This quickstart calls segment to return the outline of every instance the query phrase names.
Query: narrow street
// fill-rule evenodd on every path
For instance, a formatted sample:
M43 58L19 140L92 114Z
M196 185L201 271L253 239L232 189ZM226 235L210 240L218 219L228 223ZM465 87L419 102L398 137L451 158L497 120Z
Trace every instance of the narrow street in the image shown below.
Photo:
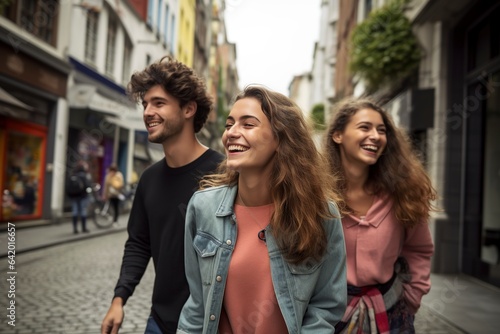
M127 234L124 231L77 241L20 254L16 258L17 278L16 285L16 327L9 326L3 318L0 333L10 334L33 333L94 334L100 333L100 324L109 306L119 271L124 244ZM125 320L120 333L125 334L143 334L149 311L154 272L151 263L141 282L125 307ZM418 334L453 334L464 333L438 315L423 306L417 315L415 323ZM6 259L1 259L0 268L4 273L8 272ZM1 279L1 291L7 291L6 280ZM4 293L2 300L7 299Z
M124 243L126 239L126 232L120 232L21 254L16 257L17 270L16 293L16 327L9 326L3 315L0 332L5 334L24 333L42 333L87 334L100 333L100 325L112 299L114 286L118 277ZM120 333L127 334L143 333L149 312L152 285L154 273L151 263L141 282L125 307L125 320ZM7 272L7 262L4 258L0 265L2 272ZM1 279L2 291L6 291L6 280ZM2 305L5 305L6 294L2 294Z

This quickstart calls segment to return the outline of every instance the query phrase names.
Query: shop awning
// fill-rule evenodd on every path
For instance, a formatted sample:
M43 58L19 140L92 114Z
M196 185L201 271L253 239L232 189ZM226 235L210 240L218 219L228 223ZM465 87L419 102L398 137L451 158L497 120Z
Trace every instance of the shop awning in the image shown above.
M115 100L104 96L100 94L95 86L88 84L77 84L70 88L68 96L68 100L70 108L79 109L89 109L104 114L107 121L120 127L127 129L145 131L141 106L135 104L129 100L125 95Z
M125 129L144 131L146 130L142 114L142 112L139 112L135 115L119 115L118 117L108 116L106 118L107 121L116 125L122 128L127 128Z
M125 96L121 97L120 100L115 100L104 96L100 94L95 86L87 84L77 84L70 88L68 95L68 100L70 108L83 109L89 109L109 115L117 117L131 113L136 113L137 110Z
M0 87L0 114L12 117L27 119L29 119L30 112L34 111L34 108L24 103L13 96L7 92L7 91Z

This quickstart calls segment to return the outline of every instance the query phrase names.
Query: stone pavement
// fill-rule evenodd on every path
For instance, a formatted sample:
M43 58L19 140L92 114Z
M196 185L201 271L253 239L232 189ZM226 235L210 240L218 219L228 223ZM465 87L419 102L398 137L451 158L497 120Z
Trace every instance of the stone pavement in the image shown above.
M128 218L127 214L119 216L118 225L107 228L99 228L89 219L87 223L87 227L90 233L85 233L73 234L73 229L72 224L69 219L62 220L60 223L45 223L41 222L36 225L29 222L14 222L15 234L15 246L16 254L65 243L94 237L110 233L120 232L127 229L126 228ZM7 256L8 250L7 246L3 246L3 242L7 240L8 228L7 223L0 223L0 258ZM30 225L29 227L23 227L23 224ZM78 227L81 228L80 221Z
M415 323L418 334L434 334L457 333L486 334L497 333L500 326L500 289L465 275L458 274L454 275L432 274L432 288L430 293L424 297L421 308L416 317ZM67 222L24 228L19 228L22 222L16 223L16 255L51 246L118 232L125 233L127 216L123 214L119 220L119 226L108 229L99 229L89 222L90 234L73 234L71 224ZM0 226L0 262L7 256L7 232L4 226Z
M422 305L422 309L429 312L432 317L426 320L421 324L423 328L427 327L430 328L434 317L438 320L443 320L450 324L457 327L462 331L457 333L484 334L490 334L499 333L500 325L500 289L491 285L469 276L460 274L454 275L431 274L432 287L430 293L423 298ZM427 332L423 333L449 333L445 331L437 332L431 331Z
M0 296L0 307L8 306L14 301L14 321L6 316L13 314L4 312L0 319L0 334L100 334L100 325L110 305L113 295L113 291L119 275L124 243L128 234L123 230L116 233L109 233L92 238L86 238L22 253L16 255L14 282L15 296L8 297L3 292ZM125 319L119 334L143 334L149 313L154 274L151 262L144 276L124 308ZM0 271L3 278L0 282L0 291L9 290L5 276L10 277L7 258L0 258Z

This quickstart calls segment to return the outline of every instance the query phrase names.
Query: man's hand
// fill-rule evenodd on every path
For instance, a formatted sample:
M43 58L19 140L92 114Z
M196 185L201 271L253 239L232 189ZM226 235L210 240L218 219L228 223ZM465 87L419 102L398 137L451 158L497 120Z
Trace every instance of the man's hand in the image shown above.
M120 328L124 318L123 301L121 297L114 298L110 307L101 325L101 334L118 334L119 328Z

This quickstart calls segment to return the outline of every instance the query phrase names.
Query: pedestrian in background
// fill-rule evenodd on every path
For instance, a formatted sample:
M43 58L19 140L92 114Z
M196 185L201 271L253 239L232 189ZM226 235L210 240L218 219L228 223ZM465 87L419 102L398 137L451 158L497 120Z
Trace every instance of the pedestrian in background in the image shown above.
M87 165L84 161L79 161L66 182L66 192L72 203L72 216L73 230L74 234L79 233L78 228L78 221L80 218L82 232L87 233L89 232L86 225L87 217L87 209L89 202L89 193L91 189L91 177Z
M175 333L181 308L190 294L184 271L184 232L186 207L202 176L215 170L223 158L221 154L202 145L195 136L202 128L214 105L201 78L196 75L193 70L178 61L166 57L135 74L134 73L128 86L128 91L144 108L143 118L150 142L162 144L165 158L149 167L142 173L137 186L128 224L128 238L126 242L119 280L115 288L112 303L102 323L101 329L102 333L117 333L123 321L124 315L123 307L139 283L152 257L156 273L153 291L151 312L146 327L146 333Z
M105 177L104 186L103 197L104 201L108 200L110 202L110 206L113 207L113 222L117 224L119 212L120 198L123 197L122 191L124 186L124 178L122 173L118 169L117 165L113 163L109 166L108 171Z
M436 194L421 162L413 151L409 140L402 130L396 127L388 114L378 105L367 99L350 99L339 104L326 136L326 149L332 173L341 173L335 186L342 192L348 213L343 217L342 221L346 243L349 304L341 323L336 327L336 332L363 333L400 333L414 333L414 317L420 305L422 296L430 291L430 271L433 243L428 224L429 212L433 210L432 201L436 199Z
M202 189L194 194L188 206L186 220L185 259L186 273L191 294L183 308L177 333L333 333L335 324L340 320L345 310L347 297L346 289L345 249L339 212L331 201L339 198L333 191L331 177L326 162L317 151L306 122L299 107L285 96L259 86L249 86L237 98L227 119L222 140L228 158L220 173L205 177L202 182Z

